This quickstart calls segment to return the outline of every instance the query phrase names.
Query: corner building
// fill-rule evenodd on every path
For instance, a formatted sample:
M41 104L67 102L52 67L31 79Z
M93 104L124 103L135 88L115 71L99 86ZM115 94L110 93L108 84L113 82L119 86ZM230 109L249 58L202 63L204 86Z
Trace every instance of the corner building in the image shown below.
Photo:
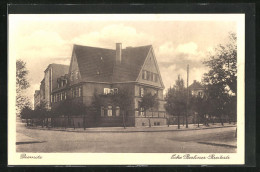
M52 105L54 108L61 102L67 99L73 99L73 101L79 101L90 107L92 103L94 94L103 95L110 94L114 94L121 89L128 90L131 95L131 102L126 113L126 126L148 126L149 124L154 125L166 125L166 114L164 106L163 93L164 86L154 52L152 45L136 47L126 47L124 50L121 43L116 43L116 49L109 49L77 45L74 45L68 74L64 75L57 79L57 87L52 90ZM122 121L122 115L119 107L114 105L109 99L101 106L95 122L95 126L105 127L106 126L123 126ZM158 96L159 104L158 108L148 111L144 113L143 109L138 106L143 95L149 92Z

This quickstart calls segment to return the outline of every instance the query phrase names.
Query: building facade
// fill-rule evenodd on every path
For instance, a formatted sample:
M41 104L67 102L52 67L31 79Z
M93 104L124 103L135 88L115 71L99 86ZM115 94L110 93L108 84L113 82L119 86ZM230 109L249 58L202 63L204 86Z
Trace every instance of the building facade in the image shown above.
M39 104L43 103L45 104L47 109L51 109L52 93L53 88L56 88L57 86L57 80L59 77L68 73L69 66L68 65L56 64L50 64L46 69L44 72L44 77L41 82L40 84L39 97ZM33 100L36 101L38 101L37 100ZM34 98L36 99L36 97Z
M192 84L189 86L189 90L192 96L199 96L203 97L205 93L205 87L203 87L201 83L195 80L194 80Z
M40 90L35 90L34 99L34 109L38 106L40 105Z
M74 45L68 73L67 75L62 75L58 78L56 87L52 87L52 95L51 104L53 108L57 107L61 102L70 99L81 102L87 106L91 106L94 95L104 96L108 94L115 94L121 90L126 90L130 93L131 99L126 116L126 120L127 126L166 125L166 113L164 108L163 91L164 87L152 45L136 47L129 47L122 49L122 43L116 43L116 49L108 49L93 47ZM119 107L113 104L109 99L101 106L96 119L96 126L122 126L122 114ZM142 97L149 92L155 95L156 93L159 104L158 108L149 111L145 113L139 105Z

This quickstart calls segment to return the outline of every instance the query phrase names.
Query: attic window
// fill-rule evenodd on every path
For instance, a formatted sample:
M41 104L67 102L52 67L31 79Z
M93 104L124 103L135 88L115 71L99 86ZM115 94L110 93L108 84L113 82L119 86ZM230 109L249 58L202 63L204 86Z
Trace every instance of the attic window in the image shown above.
M79 73L80 72L76 71L76 77L75 75L76 79L79 79Z

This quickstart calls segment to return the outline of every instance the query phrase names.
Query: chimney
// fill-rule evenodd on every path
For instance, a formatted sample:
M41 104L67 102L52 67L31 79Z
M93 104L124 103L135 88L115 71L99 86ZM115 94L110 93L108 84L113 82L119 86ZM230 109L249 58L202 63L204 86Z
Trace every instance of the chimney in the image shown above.
M196 80L194 80L194 83L196 83Z
M122 59L122 44L120 43L116 43L116 64L120 64Z

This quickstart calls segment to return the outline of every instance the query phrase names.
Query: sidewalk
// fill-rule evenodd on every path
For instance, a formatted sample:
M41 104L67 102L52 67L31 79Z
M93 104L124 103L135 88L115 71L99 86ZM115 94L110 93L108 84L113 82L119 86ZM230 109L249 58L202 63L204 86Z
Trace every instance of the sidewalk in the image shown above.
M28 136L24 134L17 132L16 135L16 145L25 144L38 143L42 143L43 141L38 140L34 138Z
M232 122L232 124L225 123L223 127L222 125L218 123L213 125L211 123L209 126L205 126L201 124L200 123L200 127L197 127L197 124L189 124L189 126L187 129L185 125L181 125L179 130L177 125L163 126L142 127L126 127L125 129L122 127L104 127L90 128L86 128L84 131L84 128L59 128L45 128L47 127L42 128L41 126L34 127L30 126L26 128L32 129L45 130L57 131L76 132L81 132L85 133L92 132L90 133L101 132L112 132L116 133L135 132L155 132L180 131L196 130L209 129L219 128L230 127L236 127L236 123L235 126Z

